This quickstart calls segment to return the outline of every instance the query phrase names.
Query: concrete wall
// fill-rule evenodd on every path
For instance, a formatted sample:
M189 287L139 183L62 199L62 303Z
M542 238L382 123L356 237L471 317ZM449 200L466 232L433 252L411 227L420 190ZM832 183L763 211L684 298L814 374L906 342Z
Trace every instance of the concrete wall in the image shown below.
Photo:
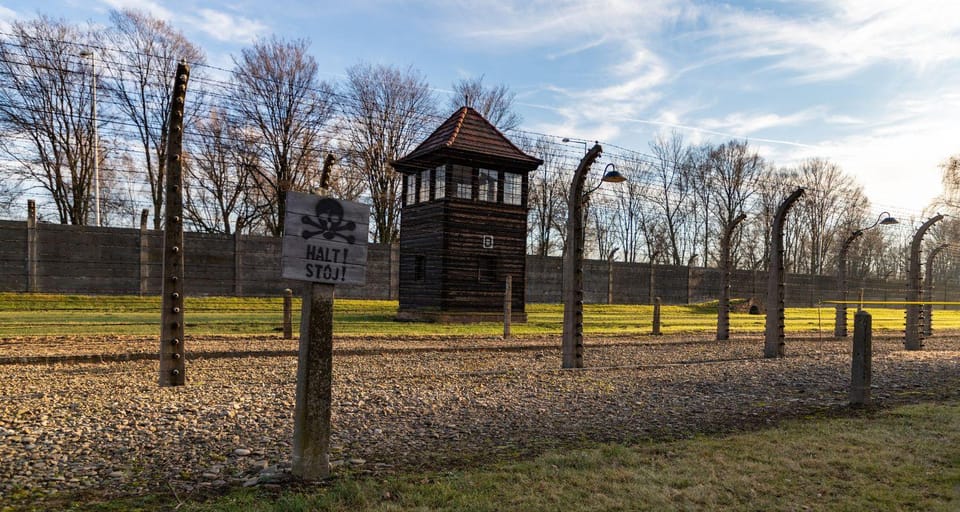
M160 294L162 233L155 230L38 224L32 232L26 221L0 221L0 291L93 294ZM281 240L270 237L185 233L185 292L191 295L222 295L275 296L289 287L299 294L303 283L280 279ZM717 299L719 286L718 269L662 265L631 263L586 260L584 272L585 302L604 303L612 293L613 303L650 303L651 297L658 296L667 304L697 303ZM371 243L368 250L367 283L363 286L342 286L337 289L338 297L380 299L396 299L399 279L398 248ZM527 256L526 302L560 302L562 284L561 257ZM835 277L789 274L786 279L786 303L791 306L813 306L819 301L837 298ZM863 280L850 279L850 299L856 299L858 288L864 288L866 300L902 300L905 296L905 282L899 281ZM765 271L734 270L731 297L764 301L767 275ZM957 295L955 290L938 289L935 296L939 300ZM31 263L31 243L35 261Z

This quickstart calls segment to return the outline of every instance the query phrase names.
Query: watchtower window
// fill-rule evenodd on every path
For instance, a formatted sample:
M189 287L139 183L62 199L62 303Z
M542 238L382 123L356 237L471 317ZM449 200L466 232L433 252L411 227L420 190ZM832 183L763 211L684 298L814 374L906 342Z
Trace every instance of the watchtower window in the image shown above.
M411 205L416 204L417 200L416 191L417 193L416 179L417 181L417 175L413 174L407 174L406 177L406 204Z
M428 169L421 171L419 179L419 199L422 203L430 200L430 187L431 181L430 176L431 170Z
M498 184L498 171L486 169L479 169L479 199L483 201L492 202L497 202Z
M446 195L446 177L445 168L442 166L436 168L434 172L435 182L435 199L443 199Z
M452 172L452 182L454 197L464 199L472 199L472 185L473 181L472 177L473 171L471 167L460 165L453 165Z
M504 203L512 205L522 205L522 186L523 176L517 173L505 172L504 175Z

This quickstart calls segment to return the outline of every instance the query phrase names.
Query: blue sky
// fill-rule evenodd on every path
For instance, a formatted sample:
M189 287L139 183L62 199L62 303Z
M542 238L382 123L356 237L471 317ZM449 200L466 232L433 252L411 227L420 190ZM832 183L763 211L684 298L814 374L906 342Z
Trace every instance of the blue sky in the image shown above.
M419 68L440 94L448 94L451 83L463 77L485 75L485 84L505 83L516 93L523 130L610 143L643 152L657 132L679 130L692 142L746 138L765 157L784 167L812 155L830 159L858 178L877 210L887 209L898 215L918 214L941 192L939 162L960 149L957 125L960 114L960 4L954 1L816 0L722 2L678 0L548 0L428 0L413 2L383 0L299 1L210 0L202 2L179 0L19 0L0 2L0 25L42 13L72 21L105 23L109 9L136 8L167 20L206 50L210 65L231 68L231 58L256 38L274 33L287 38L307 38L326 78L339 79L346 68L363 60Z

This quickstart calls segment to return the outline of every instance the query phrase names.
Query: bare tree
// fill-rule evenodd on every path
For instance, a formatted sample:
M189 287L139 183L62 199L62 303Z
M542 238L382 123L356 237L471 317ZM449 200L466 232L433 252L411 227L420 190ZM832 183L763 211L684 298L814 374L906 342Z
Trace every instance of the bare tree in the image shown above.
M89 40L89 35L74 26L45 17L27 21L17 21L11 24L7 36L0 38L0 129L5 134L0 140L0 149L9 159L14 170L33 187L35 183L49 193L56 208L60 224L85 224L93 203L91 194L93 183L93 122L90 114L92 73L89 64L79 57L82 41Z
M513 106L516 94L510 91L506 85L502 84L486 88L483 84L484 75L479 77L462 79L453 84L453 92L449 104L449 110L454 111L463 106L467 106L475 109L502 132L514 129L519 126L522 121L522 117L514 111Z
M285 193L290 190L303 190L309 188L320 163L325 125L332 115L331 87L318 79L318 63L308 52L309 43L305 40L284 41L275 37L258 41L251 47L242 50L240 57L234 59L235 68L230 89L231 108L238 117L232 121L250 126L260 136L258 147L260 163L250 169L254 172L252 184L257 190L259 217L267 232L275 236L282 235L285 210Z
M186 161L187 177L185 181L184 208L186 220L201 231L230 234L251 224L255 215L255 202L249 198L250 184L252 177L251 169L259 164L257 154L250 150L254 143L253 137L245 136L242 129L236 129L225 118L221 110L213 109L208 119L196 123L196 137L190 143Z
M943 192L939 200L942 204L955 210L960 208L960 154L949 157L940 164L941 172L941 179L943 187Z
M707 162L707 184L710 195L710 212L716 223L718 233L725 233L732 226L739 215L750 210L750 200L759 189L759 180L766 167L765 161L755 151L751 151L746 141L732 140L711 149ZM738 243L734 241L731 254L736 256ZM737 257L733 256L734 269Z
M670 137L658 136L650 145L652 160L649 168L653 182L650 192L650 202L660 212L663 222L663 228L667 245L665 255L675 265L685 264L688 241L686 234L688 213L691 208L690 202L692 177L694 163L691 150L678 132L673 132Z
M11 178L0 181L0 218L11 218L21 200L22 194L21 181L19 177L15 176L11 176Z
M409 153L435 123L435 99L428 84L422 74L410 67L404 70L388 66L360 63L348 69L344 93L348 98L344 105L341 130L349 156L347 161L354 167L353 171L365 177L372 204L371 220L374 242L391 243L399 239L399 220L401 204L400 190L402 178L389 163Z
M528 175L529 190L528 201L529 210L528 237L533 254L544 256L562 253L566 226L566 191L569 186L565 172L570 166L563 149L546 137L539 137L533 140L525 137L519 137L516 144L527 153L537 157L544 162L539 168Z
M860 226L853 226L862 218L867 201L862 190L852 177L846 174L835 164L821 158L813 158L801 162L796 170L799 179L806 191L802 200L797 206L797 217L808 235L807 262L802 268L813 274L830 274L834 270L823 268L830 252L836 255L839 251L839 246L848 235Z
M162 226L164 197L164 182L166 171L166 139L168 128L168 115L172 99L171 84L178 62L182 59L192 64L202 64L205 58L201 49L193 44L180 32L164 21L137 10L124 9L110 13L111 27L101 35L101 45L110 49L107 54L93 57L102 61L108 78L104 82L104 86L114 98L116 107L127 122L142 152L143 163L153 208L154 228L159 230ZM187 126L192 125L197 105L202 103L196 99L198 91L190 90L194 99L185 113ZM194 83L201 78L202 68L194 68L191 79Z
M657 238L655 222L646 205L646 192L644 183L637 181L627 181L616 198L617 208L613 220L616 230L616 238L623 252L624 261L633 263L640 261L641 250L645 245L645 250L648 254L652 254L650 248L654 245Z

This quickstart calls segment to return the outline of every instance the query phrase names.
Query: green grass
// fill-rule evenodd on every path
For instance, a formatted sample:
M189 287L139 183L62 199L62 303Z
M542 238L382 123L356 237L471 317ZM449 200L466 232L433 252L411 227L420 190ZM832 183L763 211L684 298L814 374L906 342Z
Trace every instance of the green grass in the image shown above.
M0 336L48 335L153 335L159 331L160 297L94 296L0 293ZM184 307L187 331L194 336L217 334L268 334L280 331L282 324L282 298L193 297L187 296ZM463 335L496 336L502 334L502 324L495 322L475 324L434 324L394 321L397 301L339 299L335 301L335 331L342 335L400 336L405 335ZM585 333L596 335L645 335L652 330L652 306L588 304L584 307ZM665 305L661 310L662 333L708 333L716 330L716 303L688 305ZM556 335L562 331L562 304L527 304L528 323L513 325L512 332L517 335ZM796 333L817 332L832 333L834 308L827 306L821 308L789 308L786 313L786 330ZM904 314L900 308L871 308L875 330L902 330ZM732 313L731 330L735 333L758 333L764 330L764 315ZM938 329L960 328L960 310L935 310L934 327ZM299 321L300 301L296 297L293 302L295 332ZM851 331L853 312L852 308L849 313Z
M460 471L401 474L384 478L341 475L325 486L274 491L239 489L204 502L176 502L173 496L157 495L79 507L88 510L150 510L175 507L181 511L203 512L220 511L344 511L655 510L897 510L951 511L960 509L960 403L905 406L877 413L863 412L853 417L792 421L768 430L728 435L715 435L664 443L644 443L633 446L601 445L585 449L549 452L534 459Z

